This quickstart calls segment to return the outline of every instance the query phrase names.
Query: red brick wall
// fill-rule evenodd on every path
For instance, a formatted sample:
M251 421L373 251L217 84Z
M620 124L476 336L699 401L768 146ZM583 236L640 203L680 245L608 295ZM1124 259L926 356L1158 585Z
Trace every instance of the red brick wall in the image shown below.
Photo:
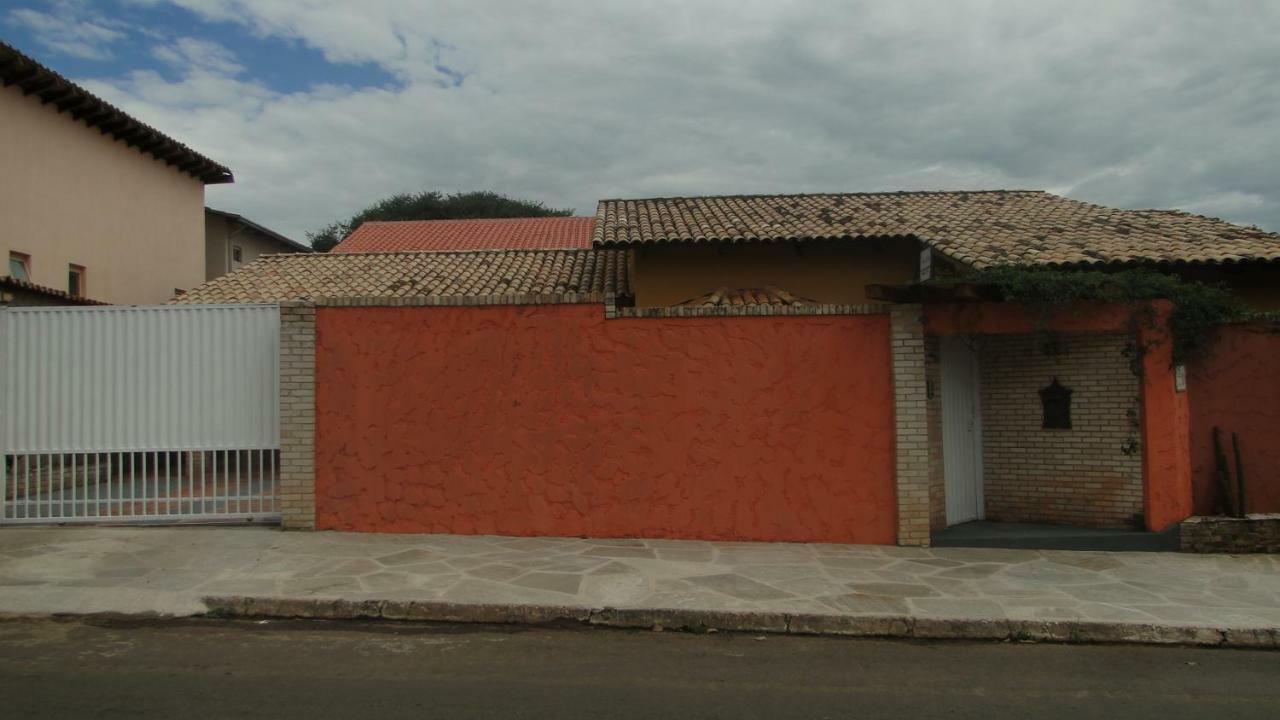
M1211 353L1188 366L1188 391L1190 398L1194 505L1196 514L1210 514L1221 511L1222 503L1214 476L1215 466L1211 429L1216 425L1223 429L1224 449L1234 469L1234 462L1230 442L1230 432L1239 433L1247 486L1247 507L1250 512L1269 513L1280 512L1280 324L1257 324L1222 328Z
M742 540L890 543L895 541L894 433L888 319L885 315L605 320L599 305L317 309L316 519L318 528L366 531L665 537Z

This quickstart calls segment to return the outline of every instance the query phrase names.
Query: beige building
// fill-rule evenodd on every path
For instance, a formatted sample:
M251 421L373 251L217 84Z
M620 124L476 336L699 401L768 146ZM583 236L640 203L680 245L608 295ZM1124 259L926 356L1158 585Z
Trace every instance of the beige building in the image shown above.
M263 255L283 253L312 253L311 248L237 214L205 207L205 280L210 280L238 269Z
M206 280L204 186L234 181L230 170L131 117L10 46L0 42L0 125L4 130L0 143L0 249L7 262L4 276L73 296L124 304L158 304Z

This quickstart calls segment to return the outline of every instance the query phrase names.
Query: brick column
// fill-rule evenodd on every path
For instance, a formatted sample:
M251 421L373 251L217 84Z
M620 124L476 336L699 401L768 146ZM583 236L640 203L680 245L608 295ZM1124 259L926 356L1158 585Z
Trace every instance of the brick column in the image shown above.
M280 338L280 483L279 492L284 528L304 530L315 529L314 443L315 423L315 306L308 303L289 302L280 304L281 319Z
M893 366L896 436L896 474L898 513L898 545L928 546L930 538L929 449L926 388L925 341L921 318L923 309L918 305L898 305L891 308L891 350Z

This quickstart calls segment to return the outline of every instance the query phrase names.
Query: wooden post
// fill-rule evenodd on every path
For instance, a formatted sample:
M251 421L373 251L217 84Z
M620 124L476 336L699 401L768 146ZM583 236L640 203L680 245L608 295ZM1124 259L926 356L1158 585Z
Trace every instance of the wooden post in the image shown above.
M1232 437L1233 449L1235 460L1237 489L1238 517L1246 517L1247 513L1246 490L1246 485L1239 440L1237 433L1233 432Z
M1213 438L1215 462L1215 474L1217 478L1223 501L1223 511L1225 515L1232 516L1236 515L1234 507L1233 496L1230 479L1230 472L1220 438L1220 428L1216 426L1213 429Z

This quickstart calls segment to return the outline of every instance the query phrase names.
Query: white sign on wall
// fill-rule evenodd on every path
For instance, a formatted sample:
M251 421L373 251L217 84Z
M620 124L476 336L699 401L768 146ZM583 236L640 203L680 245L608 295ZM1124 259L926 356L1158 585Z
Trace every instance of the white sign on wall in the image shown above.
M920 258L920 281L923 282L931 279L932 273L932 249L927 247L921 251Z

